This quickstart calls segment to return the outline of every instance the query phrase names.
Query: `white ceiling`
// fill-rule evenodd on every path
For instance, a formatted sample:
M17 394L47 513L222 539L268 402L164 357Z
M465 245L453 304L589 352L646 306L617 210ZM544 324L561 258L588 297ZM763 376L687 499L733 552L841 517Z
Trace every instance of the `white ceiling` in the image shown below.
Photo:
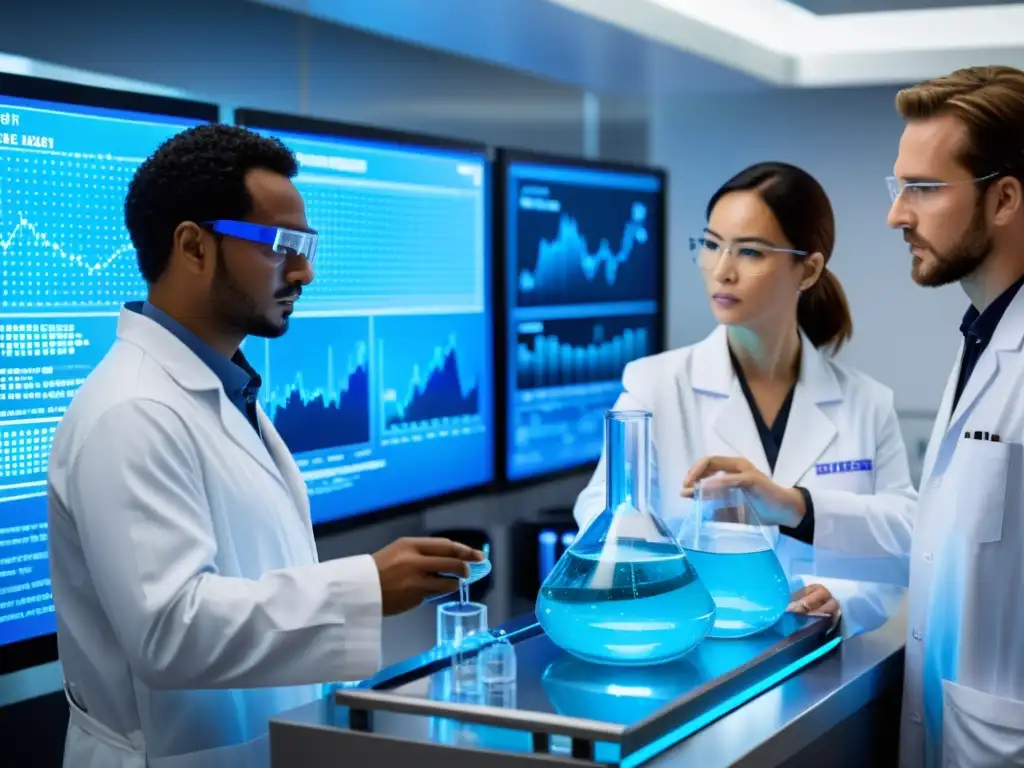
M625 96L655 96L697 91L728 91L782 87L820 87L898 85L934 76L961 66L1001 63L1024 67L1024 2L977 6L977 0L960 0L964 7L945 7L955 0L799 0L799 4L783 0L372 0L251 0L404 41L494 63L586 89ZM866 6L911 7L913 9L844 13L842 8Z
M949 7L999 5L1012 5L1016 0L791 0L794 4L818 14L830 14L886 11L931 9Z
M1024 3L821 15L784 0L560 0L549 1L670 46L696 54L780 86L815 87L898 84L933 76L962 66L996 63L1024 66Z

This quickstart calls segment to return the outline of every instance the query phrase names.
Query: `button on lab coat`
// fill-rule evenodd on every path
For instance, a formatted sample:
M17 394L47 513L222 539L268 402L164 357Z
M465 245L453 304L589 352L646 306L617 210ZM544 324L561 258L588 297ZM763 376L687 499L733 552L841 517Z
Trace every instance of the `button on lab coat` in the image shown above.
M1024 765L1024 473L1024 352L1024 293L1019 293L1007 310L971 376L954 413L950 413L960 367L953 367L926 454L922 478L920 507L912 550L901 740L901 765L907 768L939 766L973 767ZM966 430L1000 435L1000 442L963 438Z
M266 765L268 718L321 696L323 682L371 677L380 659L381 600L377 568L369 555L318 563L305 487L295 462L264 412L258 414L265 443L225 394L217 377L173 335L146 317L123 309L114 346L79 391L55 434L49 469L49 536L52 586L57 612L59 652L72 709L64 758L68 768L195 768Z
M876 381L823 355L802 335L802 362L784 438L773 473L768 465L756 425L730 360L725 327L720 327L700 343L629 363L623 375L623 391L614 408L624 410L642 409L653 413L652 429L657 475L656 507L671 526L691 509L692 503L679 497L688 470L705 455L741 456L783 487L803 486L810 492L815 508L815 545L834 554L894 559L904 565L910 545L917 499L890 390ZM589 483L577 500L573 514L582 528L605 508L605 464L603 456Z

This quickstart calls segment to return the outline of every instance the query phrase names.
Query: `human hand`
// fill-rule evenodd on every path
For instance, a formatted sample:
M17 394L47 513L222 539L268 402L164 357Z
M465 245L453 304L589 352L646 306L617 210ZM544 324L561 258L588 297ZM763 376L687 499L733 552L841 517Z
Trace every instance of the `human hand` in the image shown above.
M787 611L802 614L809 614L813 613L837 616L840 612L840 607L838 602L827 588L820 584L812 584L798 590L791 595L791 602L788 607Z
M372 555L378 569L381 589L383 615L393 615L405 612L421 604L428 597L446 594L459 590L458 578L444 577L439 574L453 574L464 577L469 577L469 562L483 561L484 554L463 544L444 538L414 538L406 537L397 540Z
M796 527L806 514L803 496L797 488L785 488L775 483L746 459L733 457L707 456L692 467L685 478L681 495L690 499L694 496L697 483L708 490L733 487L741 488L746 492L762 524Z

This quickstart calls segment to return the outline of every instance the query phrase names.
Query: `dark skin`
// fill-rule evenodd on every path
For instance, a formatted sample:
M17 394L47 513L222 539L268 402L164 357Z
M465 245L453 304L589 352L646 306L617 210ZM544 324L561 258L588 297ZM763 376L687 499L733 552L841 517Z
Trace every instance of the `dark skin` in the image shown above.
M191 331L227 357L233 356L246 335L276 336L286 331L293 306L283 300L298 293L314 279L311 265L302 256L292 256L275 266L263 245L229 237L218 238L195 222L180 223L175 231L171 258L167 270L158 282L150 287L149 301L180 321ZM263 169L253 169L247 174L246 184L253 201L253 208L246 221L265 225L310 231L303 199L290 179ZM223 261L221 268L232 284L230 301L218 301L224 290L217 291L218 250Z
M173 317L223 355L232 358L247 335L275 338L287 330L294 302L313 278L313 268L303 256L294 253L278 264L267 246L231 237L218 237L195 222L181 222L175 230L170 263L162 278L149 289L149 301ZM437 574L469 575L469 562L484 560L484 553L445 538L401 538L372 555L378 568L384 616L408 611L430 597L452 593L458 589L458 581ZM246 175L246 185L254 204L247 222L311 232L301 195L289 178L263 169L253 169Z

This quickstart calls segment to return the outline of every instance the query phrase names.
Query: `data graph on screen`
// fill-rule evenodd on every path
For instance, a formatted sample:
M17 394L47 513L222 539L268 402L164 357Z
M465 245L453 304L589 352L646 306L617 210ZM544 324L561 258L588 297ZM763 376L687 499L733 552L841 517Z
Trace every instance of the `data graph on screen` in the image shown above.
M490 296L489 190L484 149L420 142L415 138L241 110L241 122L262 134L276 136L295 152L300 170L294 181L305 201L308 223L319 232L314 281L303 289L286 335L266 342L265 389L260 401L293 454L309 491L313 523L330 522L426 500L486 483L493 479L493 338Z
M47 557L46 476L54 433L78 389L107 352L116 337L117 313L125 302L144 297L146 289L137 267L136 254L123 223L125 191L139 164L164 141L201 120L177 116L115 110L0 95L0 552L10 568L0 567L0 647L55 631ZM203 109L191 104L185 112Z
M654 205L656 194L647 190L605 189L595 196L594 189L550 181L542 184L521 178L515 190L518 210L515 236L518 270L516 277L517 305L521 307L650 299L657 291L657 259L660 254L658 208Z
M465 322L449 317L431 319L429 330L422 326L415 335L404 338L381 331L378 349L383 385L383 425L386 433L402 433L410 430L433 429L440 425L456 426L481 421L480 381L483 374L480 364L480 332Z
M292 329L288 344L267 344L261 372L263 378L262 395L264 407L288 448L294 454L370 443L370 397L369 322L364 318L322 318L314 323L307 322Z
M618 381L627 363L651 353L653 330L650 316L618 318L578 318L541 322L527 322L520 325L518 332L516 379L519 390L599 382Z
M507 330L507 409L506 476L513 480L537 477L594 462L602 448L603 416L620 394L623 369L632 361L659 352L664 248L664 207L663 176L647 169L622 169L561 159L520 159L503 152L505 215Z
M64 311L117 310L126 297L144 296L145 288L137 268L135 251L122 224L125 189L139 161L134 158L107 159L94 155L21 155L0 150L0 219L2 230L0 257L3 261L3 292L0 302L2 309Z

